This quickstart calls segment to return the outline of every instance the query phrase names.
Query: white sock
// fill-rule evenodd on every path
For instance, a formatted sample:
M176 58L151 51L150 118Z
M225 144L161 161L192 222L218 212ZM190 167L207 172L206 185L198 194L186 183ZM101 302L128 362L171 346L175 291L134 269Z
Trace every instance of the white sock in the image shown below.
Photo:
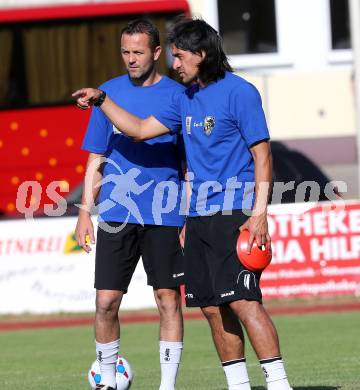
M120 343L120 339L107 343L100 343L96 341L96 352L98 363L99 361L101 376L101 384L107 385L112 387L112 388L116 389L116 364Z
M228 386L228 390L251 390L249 379L246 366L246 360L244 357L243 359L239 359L223 362L222 363L226 378Z
M267 383L267 390L291 390L291 387L288 381L287 376L285 370L283 361L281 357L276 357L268 359L259 360Z
M180 363L181 355L183 347L183 342L179 342L159 341L160 351L160 355L161 377L161 382L159 390L175 390L176 379L178 368Z

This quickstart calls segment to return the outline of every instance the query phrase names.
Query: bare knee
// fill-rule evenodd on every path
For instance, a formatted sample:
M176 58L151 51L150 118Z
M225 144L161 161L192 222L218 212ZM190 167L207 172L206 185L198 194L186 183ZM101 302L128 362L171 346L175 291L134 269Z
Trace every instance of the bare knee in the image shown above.
M202 311L204 315L213 329L220 328L227 332L233 333L242 336L242 331L240 323L238 318L229 306L211 306L202 308Z
M238 300L240 301L235 301L230 303L230 306L234 313L238 318L244 325L249 321L256 319L260 313L263 314L264 310L263 306L257 301Z
M161 315L171 315L181 310L181 302L180 293L178 289L158 289L154 291L155 298L158 308Z
M112 290L97 290L96 299L96 315L103 317L117 317L119 308L123 294L123 292Z
M208 306L201 308L201 309L205 317L208 321L211 324L221 320L221 314L218 306Z

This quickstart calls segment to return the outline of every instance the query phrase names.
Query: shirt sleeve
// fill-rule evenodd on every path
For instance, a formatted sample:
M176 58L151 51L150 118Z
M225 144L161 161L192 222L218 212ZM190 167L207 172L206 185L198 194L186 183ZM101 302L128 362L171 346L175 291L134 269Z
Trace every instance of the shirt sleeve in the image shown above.
M247 145L249 147L260 141L267 140L270 138L265 116L262 106L261 96L256 88L251 83L246 83L233 90L230 96L230 110L238 126L239 130Z
M181 109L181 98L182 92L177 92L172 95L171 100L168 105L164 106L160 106L153 114L156 119L167 128L169 129L171 133L181 133L182 122Z
M99 154L103 154L107 151L110 137L111 133L109 130L109 122L106 117L100 109L96 107L93 107L92 111L86 132L82 145L82 149L90 152Z

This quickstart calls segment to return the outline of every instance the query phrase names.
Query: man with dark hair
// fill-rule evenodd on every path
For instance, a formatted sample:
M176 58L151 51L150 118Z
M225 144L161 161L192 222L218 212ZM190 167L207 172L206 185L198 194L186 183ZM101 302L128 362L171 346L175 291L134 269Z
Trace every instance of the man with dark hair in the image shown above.
M270 244L267 222L267 205L272 172L272 163L268 131L259 93L254 86L232 73L223 50L220 38L215 30L202 20L183 19L175 25L169 37L174 59L173 67L190 87L184 92L178 93L167 106L157 108L148 119L140 120L112 102L101 90L83 89L74 93L80 106L84 108L101 103L101 109L116 126L120 126L128 136L142 141L166 133L176 134L182 129L187 158L188 170L194 174L190 184L192 191L189 215L186 225L185 266L186 302L188 306L200 306L210 325L214 342L225 372L229 390L241 389L249 390L250 386L244 356L244 340L239 320L244 326L264 372L268 390L290 390L289 385L281 356L277 332L262 304L262 296L259 284L261 274L249 271L238 261L235 248L239 230L249 229L248 253L254 241L259 245Z
M124 134L121 127L115 127L98 107L94 107L83 143L83 149L90 152L89 156L83 197L76 230L77 242L88 252L92 249L86 242L87 234L95 242L93 227L90 216L90 209L99 192L99 225L97 237L95 274L96 304L95 330L97 359L100 365L102 379L97 388L102 389L116 389L116 379L115 366L120 345L119 337L120 329L118 313L123 296L126 291L141 255L149 283L152 287L160 315L160 336L161 390L174 390L182 350L183 326L179 286L183 283L183 256L179 241L179 231L185 222L179 211L180 198L174 199L174 210L155 219L152 208L157 198L161 204L163 192L159 186L165 181L179 189L182 176L182 155L178 136L168 134L146 142L136 143ZM121 36L121 52L128 74L108 81L100 87L114 100L139 117L146 118L155 110L157 105L164 106L175 91L180 92L184 89L181 85L157 72L156 64L161 52L158 29L148 20L136 20L128 24L123 30Z

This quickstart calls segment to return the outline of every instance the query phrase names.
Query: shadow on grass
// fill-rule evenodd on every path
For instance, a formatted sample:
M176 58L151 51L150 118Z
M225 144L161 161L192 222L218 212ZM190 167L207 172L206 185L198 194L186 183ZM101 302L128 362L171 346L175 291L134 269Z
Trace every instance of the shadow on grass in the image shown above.
M303 387L293 387L293 390L340 390L341 388L341 386L307 386Z
M341 386L304 386L300 387L293 387L293 390L340 390L341 388ZM262 386L256 386L251 388L253 389L251 390L266 390L266 388Z

